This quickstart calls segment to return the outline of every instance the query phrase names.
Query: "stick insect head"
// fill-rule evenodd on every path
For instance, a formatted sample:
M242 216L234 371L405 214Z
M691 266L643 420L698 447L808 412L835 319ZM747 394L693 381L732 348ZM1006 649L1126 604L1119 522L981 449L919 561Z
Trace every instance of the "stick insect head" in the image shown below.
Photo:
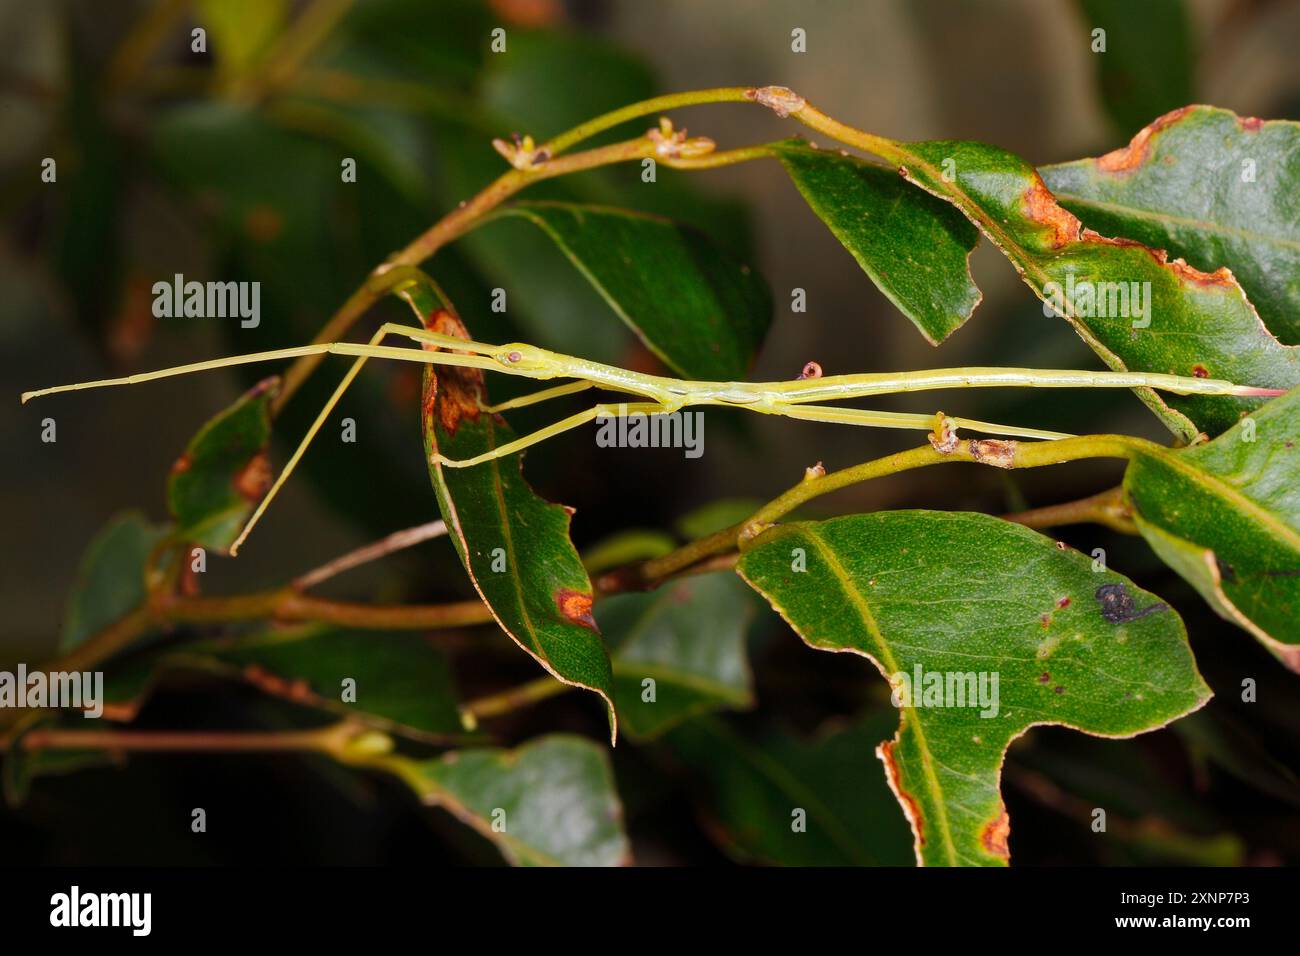
M553 354L544 349L522 343L511 343L499 347L493 350L493 358L506 370L512 373L535 378L543 378L554 377L556 373L556 364Z

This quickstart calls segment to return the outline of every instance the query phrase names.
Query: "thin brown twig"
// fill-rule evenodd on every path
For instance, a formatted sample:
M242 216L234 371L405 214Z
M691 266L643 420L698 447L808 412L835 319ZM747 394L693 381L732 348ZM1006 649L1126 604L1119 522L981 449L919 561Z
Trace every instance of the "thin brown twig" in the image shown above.
M446 524L441 518L427 523L395 532L377 541L338 557L296 578L291 586L298 590L307 590L343 572L429 540L445 535L447 531Z

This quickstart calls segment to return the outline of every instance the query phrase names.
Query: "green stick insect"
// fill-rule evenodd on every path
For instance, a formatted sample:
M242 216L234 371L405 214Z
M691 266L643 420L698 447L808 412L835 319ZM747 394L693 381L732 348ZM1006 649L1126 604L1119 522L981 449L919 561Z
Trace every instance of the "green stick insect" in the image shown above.
M797 419L875 427L931 430L936 427L937 415L876 411L819 404L896 393L962 387L1066 387L1149 388L1185 395L1272 397L1286 390L1238 385L1221 380L1154 373L986 367L967 367L906 372L822 376L817 363L808 363L799 379L770 382L724 382L694 381L640 373L521 343L492 345L393 323L384 323L367 344L344 342L320 343L215 359L117 378L63 385L22 393L22 402L54 393L131 384L233 366L327 354L349 355L356 359L229 550L234 555L299 462L306 449L368 359L379 358L443 366L467 367L541 380L564 378L574 381L483 408L483 412L498 413L595 388L638 396L649 402L598 404L473 458L453 461L435 453L434 464L457 468L469 467L521 451L546 439L600 418L671 413L689 406L724 406ZM387 272L384 285L416 308L415 295L427 301L435 285L422 271L402 265ZM951 426L999 436L1050 440L1073 437L1063 433L941 415ZM390 335L416 342L420 348L398 348L379 344Z

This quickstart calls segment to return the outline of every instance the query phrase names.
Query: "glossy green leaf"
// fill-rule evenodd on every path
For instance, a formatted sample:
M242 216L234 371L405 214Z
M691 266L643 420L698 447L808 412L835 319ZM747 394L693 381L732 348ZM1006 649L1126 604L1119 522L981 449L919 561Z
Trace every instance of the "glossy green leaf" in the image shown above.
M358 719L370 725L418 739L440 742L464 737L450 665L446 655L430 644L425 634L408 631L353 630L316 626L299 630L272 630L255 635L205 643L185 650L184 658L207 658L220 666L236 670L241 678L268 692L307 706Z
M1255 412L1215 440L1178 451L1137 454L1125 474L1124 486L1139 530L1161 558L1189 581L1221 616L1251 633L1291 669L1300 671L1300 389L1294 389Z
M703 781L705 794L700 802L708 832L739 862L797 866L834 866L909 865L913 859L907 825L880 771L869 758L878 741L895 723L892 713L842 726L831 726L809 740L785 734L767 734L751 740L716 718L700 718L669 732L665 740L676 758L686 764Z
M1139 127L1148 119L1192 101L1195 61L1190 20L1184 0L1078 0L1084 29L1091 62L1096 72L1102 103L1115 125L1124 133Z
M269 488L272 476L267 450L271 434L270 404L279 388L279 378L270 378L256 386L201 428L172 468L167 485L168 505L176 524L175 536L182 541L191 543L226 554L251 512Z
M455 547L476 589L504 631L559 681L597 692L607 704L612 739L617 731L610 660L592 613L593 595L590 579L569 536L571 509L545 501L524 481L520 456L506 456L463 469L431 464L430 471L440 507ZM473 458L515 438L504 418L479 411L488 401L482 372L474 369L440 368L425 366L422 425L426 458L433 463L437 453L454 460ZM466 338L464 326L426 289L410 290L410 303L421 320L434 331Z
M601 600L595 614L610 650L613 663L615 699L623 727L636 738L654 737L691 716L722 708L745 708L752 705L752 679L748 668L745 640L755 612L755 601L745 587L728 571L669 582L653 592L610 596Z
M1033 168L1006 150L978 143L941 141L902 145L899 160L908 179L955 204L1000 248L1047 307L1061 313L1111 368L1217 378L1260 387L1287 388L1300 383L1300 353L1279 343L1264 326L1239 285L1226 270L1206 274L1132 240L1107 238L1084 229L1077 218L1058 204ZM1137 392L1175 434L1189 441L1201 432L1218 435L1261 400L1223 396L1175 396L1138 388Z
M722 380L741 378L752 361L772 318L771 297L762 279L747 266L736 261L697 230L664 219L627 210L572 203L546 202L515 202L491 214L485 221L515 216L535 224L548 235L646 345L674 371L692 378Z
M146 596L145 572L147 560L154 547L166 536L167 529L150 524L139 512L126 512L115 517L91 542L84 555L68 600L59 648L65 654L91 636L143 604Z
M1028 529L981 514L900 511L780 525L759 536L743 554L737 571L779 611L811 647L866 655L890 681L903 712L898 735L878 748L890 782L913 827L917 860L928 865L996 865L1008 862L1009 821L1000 793L1000 771L1008 744L1036 724L1060 724L1101 736L1122 737L1157 728L1201 706L1211 696L1192 659L1181 620L1166 604L1112 571L1094 571L1090 559Z
M397 756L380 757L372 764L398 774L427 803L443 807L494 843L511 864L521 866L615 866L630 863L630 849L622 824L622 812L606 752L583 737L550 734L513 751L494 749L470 749L451 752L436 760L419 761Z
M894 171L837 151L816 149L799 139L774 143L768 148L784 167L811 208L853 256L879 289L913 322L931 344L937 345L966 321L983 298L969 271L969 256L979 241L979 232L958 211L942 201L909 188Z
M1039 171L1061 204L1091 228L1108 235L1121 235L1181 257L1203 272L1226 266L1243 287L1268 328L1285 344L1300 344L1300 172L1300 123L1289 121L1263 122L1210 106L1187 106L1160 117L1137 133L1127 146L1099 157L1044 167Z

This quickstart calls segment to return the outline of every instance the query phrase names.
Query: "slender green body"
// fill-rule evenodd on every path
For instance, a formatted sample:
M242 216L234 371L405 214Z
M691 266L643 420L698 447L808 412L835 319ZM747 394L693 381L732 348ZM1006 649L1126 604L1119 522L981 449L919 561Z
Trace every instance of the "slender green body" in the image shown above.
M687 406L727 406L800 419L888 428L934 429L935 415L874 411L817 404L885 394L951 388L986 387L1145 387L1178 393L1255 397L1281 394L1281 390L1255 388L1218 380L1149 373L973 367L894 373L875 373L821 377L819 369L810 363L805 376L795 380L759 383L691 381L636 372L523 344L490 345L390 323L381 327L369 343L322 343L206 361L126 377L65 385L24 393L21 401L54 393L137 383L229 366L326 354L349 355L356 359L230 550L233 555L272 500L365 362L371 357L488 370L541 380L567 378L575 381L485 409L494 413L594 388L641 396L650 402L599 404L470 460L455 461L436 456L436 465L463 468L516 452L552 436L603 417L671 413ZM1008 436L1047 439L1070 437L1060 433L945 416L948 425ZM388 335L398 335L419 343L421 348L396 348L378 344Z

